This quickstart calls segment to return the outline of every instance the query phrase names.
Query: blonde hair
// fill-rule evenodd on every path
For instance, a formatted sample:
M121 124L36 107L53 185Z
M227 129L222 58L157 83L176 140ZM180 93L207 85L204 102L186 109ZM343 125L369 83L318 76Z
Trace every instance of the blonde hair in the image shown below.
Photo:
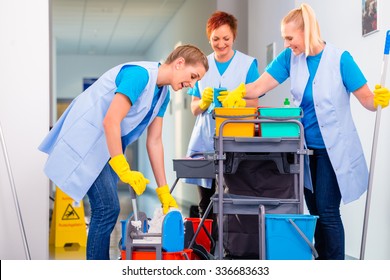
M300 7L290 11L282 20L281 25L285 25L291 22L295 23L298 29L302 30L304 33L305 53L307 57L310 53L314 53L314 49L315 49L323 44L323 39L321 38L319 25L316 18L314 11L308 4L302 3Z
M193 65L200 63L203 65L206 71L207 72L209 68L208 61L206 56L200 49L195 46L187 44L188 45L184 45L176 47L167 58L165 62L166 64L170 64L175 60L180 57L184 58L186 64Z

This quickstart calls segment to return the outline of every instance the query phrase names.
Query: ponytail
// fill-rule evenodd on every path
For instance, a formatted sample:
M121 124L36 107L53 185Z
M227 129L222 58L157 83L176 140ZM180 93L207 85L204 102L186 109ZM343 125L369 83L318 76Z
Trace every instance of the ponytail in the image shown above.
M291 22L295 23L296 27L304 32L305 54L307 57L310 53L314 53L314 50L324 42L321 37L320 33L320 29L313 9L307 4L303 3L300 7L293 10L288 13L282 20L281 24L284 25Z

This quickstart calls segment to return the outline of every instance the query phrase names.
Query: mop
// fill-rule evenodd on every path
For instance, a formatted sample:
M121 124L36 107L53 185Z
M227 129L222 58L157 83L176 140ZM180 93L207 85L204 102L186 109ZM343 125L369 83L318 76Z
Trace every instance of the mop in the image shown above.
M165 216L163 213L162 207L157 207L154 212L153 217L149 222L148 220L148 226L147 233L161 234L162 231L161 231ZM138 209L136 196L135 192L131 186L129 187L133 210L133 215L134 219L130 221L133 226L139 231L141 231L142 223L138 216ZM175 208L170 208L168 213L172 211L178 211L182 217L182 214L180 210ZM150 238L147 239L151 240Z
M23 243L26 257L27 260L31 260L31 256L29 246L27 240L26 232L25 230L21 212L19 202L17 195L15 184L9 159L5 142L1 125L0 123L0 139L2 144L2 148L6 165L8 173L9 180L13 196L16 212L18 218L19 228L20 229Z
M129 186L133 209L133 215L130 219L127 229L126 238L126 258L131 259L131 253L135 247L143 249L152 248L156 251L156 255L157 259L161 259L161 251L172 252L182 251L184 248L184 229L182 213L177 209L171 207L167 214L163 214L162 208L160 206L155 210L153 218L150 220L147 218L145 213L138 211L136 195L132 187Z
M375 163L377 144L379 130L381 111L382 107L378 105L376 113L376 117L375 124L373 140L371 158L370 164L369 181L367 190L366 201L364 219L361 246L360 256L360 260L364 259L365 250L366 242L368 221L370 204L372 187L374 171L375 167ZM385 85L386 75L390 45L390 29L386 33L385 45L384 50L384 55L381 74L381 81L380 83L383 88Z

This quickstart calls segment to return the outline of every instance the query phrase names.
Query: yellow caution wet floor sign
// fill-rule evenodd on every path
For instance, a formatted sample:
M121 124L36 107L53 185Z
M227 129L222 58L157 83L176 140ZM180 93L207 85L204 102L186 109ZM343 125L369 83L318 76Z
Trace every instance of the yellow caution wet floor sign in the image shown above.
M50 230L50 237L49 242L56 247L62 247L70 243L77 243L81 246L85 248L87 239L87 232L85 220L83 201L77 203L70 197L63 192L56 186L54 205Z

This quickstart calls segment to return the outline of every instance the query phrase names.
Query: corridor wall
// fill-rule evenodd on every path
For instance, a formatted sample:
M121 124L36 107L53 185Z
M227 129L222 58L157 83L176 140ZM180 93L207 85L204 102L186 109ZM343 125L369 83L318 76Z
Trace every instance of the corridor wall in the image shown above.
M50 55L49 30L49 1L34 1L24 0L14 1L0 0L0 74L0 118L16 190L29 251L31 259L48 259L49 207L49 181L43 173L43 167L46 157L36 149L49 129ZM23 245L23 235L19 226L17 213L14 202L3 151L0 146L0 260L19 260L28 258Z

